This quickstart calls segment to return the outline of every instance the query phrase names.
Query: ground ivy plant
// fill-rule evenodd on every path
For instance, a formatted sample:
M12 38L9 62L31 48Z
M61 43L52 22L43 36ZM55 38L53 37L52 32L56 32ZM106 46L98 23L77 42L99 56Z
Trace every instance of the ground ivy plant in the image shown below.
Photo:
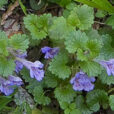
M102 17L106 16L108 14L108 19L107 17L104 23L104 26L108 26L113 33L114 29L114 12L112 7L108 8L111 4L106 0L102 0L109 5L107 7L104 11L104 6L101 7L100 4L96 4L95 0L90 1L80 0L75 0L85 4L80 4L77 2L73 2L67 0L67 5L63 2L59 2L60 6L64 7L63 14L59 17L50 15L52 13L46 13L41 15L31 14L27 14L23 19L23 23L26 30L23 34L16 34L10 37L9 40L4 31L0 31L0 91L2 94L0 98L3 103L0 103L0 110L4 110L4 108L8 108L7 104L12 101L14 101L16 105L16 109L11 111L16 114L22 113L31 114L62 114L60 113L69 114L92 114L101 110L106 110L110 108L114 112L114 97L113 93L114 89L114 52L113 39L114 35L107 31L103 31L104 27L97 29L94 28L95 22L95 18ZM33 61L28 58L28 53L32 46L32 48L36 47L39 48L38 55L39 57ZM97 13L95 12L93 6L99 9ZM107 14L103 16L103 11Z

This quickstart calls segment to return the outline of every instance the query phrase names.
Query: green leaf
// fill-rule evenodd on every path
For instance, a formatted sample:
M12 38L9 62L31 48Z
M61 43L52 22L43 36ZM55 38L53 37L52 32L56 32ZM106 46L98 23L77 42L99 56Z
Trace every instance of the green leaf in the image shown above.
M101 48L101 43L100 45L99 41L95 40L89 40L86 45L87 50L89 51L89 55L91 59L92 59L98 56Z
M15 65L14 60L10 59L2 58L0 58L0 75L2 75L4 77L8 77L8 75L12 75L12 74L15 69Z
M30 93L34 96L34 99L36 103L44 105L48 105L51 101L49 97L45 96L45 92L43 91L43 87L45 87L44 82L44 81L39 82L35 79L33 79L31 78L28 70L24 68L21 72L21 75L23 75L23 77L27 83L28 81L29 83L28 87L27 85L26 87Z
M87 61L88 59L86 55L86 51L85 53L82 49L78 49L77 52L77 59L83 61Z
M37 109L33 109L32 112L32 114L42 114L41 110Z
M78 6L74 8L71 12L71 13L68 18L68 22L73 26L77 27L81 30L88 30L94 22L94 15L93 8L90 7L86 5L81 5L83 6Z
M51 102L50 98L44 95L44 92L42 87L40 86L37 87L36 86L33 92L34 98L34 99L38 104L47 105Z
M70 114L70 109L68 107L66 110L65 108L64 114Z
M9 40L11 47L17 50L25 51L28 47L29 43L29 40L28 40L26 35L22 34L24 35L18 34L16 34L12 36L11 37Z
M105 105L109 106L107 105L108 103L108 94L103 90L98 89L96 90L91 91L87 94L86 99L86 101L89 107L90 107L96 104L97 103L98 103L103 106Z
M46 0L36 1L38 0L30 0L29 2L32 9L35 10L40 10L45 7L45 6L47 2Z
M106 20L106 24L113 27L111 28L114 29L114 15L111 16Z
M74 109L69 113L72 114L82 114L79 109Z
M109 104L112 110L114 111L114 95L110 95L109 98Z
M101 46L101 44L96 40L88 40L86 44L85 51L84 51L80 49L78 49L77 54L78 61L79 60L83 61L92 60L98 56L100 52Z
M61 6L64 7L72 1L70 0L48 0L49 2L56 3Z
M92 110L94 112L95 112L99 111L100 107L99 103L97 103L89 107L91 111Z
M6 4L7 4L8 0L0 0L0 8L4 7L2 6Z
M79 95L76 99L76 105L79 110L80 110L81 114L93 114L93 112L97 112L100 108L99 104L98 103L94 104L89 107L86 102L85 100L84 102L84 97L81 95ZM80 113L79 112L79 114L80 114Z
M60 0L58 4L63 7L64 7L68 4L71 3L71 0Z
M60 102L62 101L59 102L61 109L63 109L63 110L68 108L69 104L68 102Z
M45 75L44 79L45 81L46 86L50 88L51 86L51 88L55 88L56 87L58 83L58 78L54 75L50 73L52 72L46 72Z
M18 113L23 114L22 107L17 106L15 110L14 109L13 114L20 114Z
M73 31L71 32L67 35L65 43L66 47L66 48L69 52L70 53L74 53L78 50L76 49L85 49L85 45L88 39L88 38L84 32L82 34L82 32L78 30L79 31Z
M97 10L96 17L101 18L105 17L107 14L107 12L101 10Z
M66 85L63 87L61 86L56 88L54 92L55 95L55 99L56 97L58 101L61 102L66 102L71 103L69 102L73 101L74 97L76 97L76 94L73 90L71 86L72 85Z
M21 71L21 74L23 78L25 81L25 82L30 83L25 87L27 88L29 92L33 94L33 92L35 88L36 87L40 87L38 86L44 87L44 81L43 80L40 82L37 81L37 80L30 77L30 73L29 70L28 70L25 68L24 67Z
M0 96L0 110L2 110L8 103L12 101L12 98L8 96L9 97L5 96Z
M70 13L74 8L75 7L77 6L75 2L73 2L69 3L66 7L66 9L64 9L63 14L63 15L66 19L70 14Z
M97 63L93 61L82 61L84 62L80 62L80 66L82 70L88 74L88 76L98 76L96 75L101 74L101 66Z
M76 108L76 104L75 103L71 103L69 106L70 109L75 109Z
M39 40L45 38L46 38L46 37L48 33L48 26L50 25L51 19L51 15L49 14L44 14L40 16L35 15L33 14L29 14L31 15L26 15L28 16L24 17L24 23L26 28L30 31L32 36L33 36L34 39L38 39Z
M69 77L71 73L70 68L66 65L68 61L68 56L65 52L61 53L63 52L60 53L56 56L55 57L50 63L49 66L49 71L53 72L51 73L54 74L60 78L63 79L65 79Z
M50 38L58 40L59 39L64 39L66 35L68 32L73 30L73 28L72 27L67 25L66 20L65 18L61 16L62 17L55 18L52 25L49 29L49 34Z
M80 2L84 4L86 4L92 7L98 8L99 9L104 10L111 13L114 13L114 8L113 7L108 0L74 0Z
M6 56L8 55L7 47L8 45L8 38L5 33L5 32L0 31L0 54Z
M110 35L106 34L107 35L102 35L102 40L104 45L103 46L101 50L100 54L98 58L100 60L104 60L102 59L107 60L108 60L112 58L114 58L114 48L112 48L111 43L112 41Z
M77 108L81 111L82 114L93 114L93 111L89 109L89 108L86 103L85 104L84 97L81 95L80 95L76 97L76 104Z
M99 75L99 79L103 82L102 83L109 85L114 84L114 76L108 76L106 72L107 71L101 71L103 72Z
M20 3L21 8L25 15L27 15L26 7L24 5L21 0L19 0L19 5Z
M57 110L56 107L52 107L54 108L47 106L44 107L43 105L42 114L59 114L58 108Z
M101 36L98 32L97 30L90 28L89 30L85 31L87 36L88 36L89 40L97 40L101 43L102 43Z

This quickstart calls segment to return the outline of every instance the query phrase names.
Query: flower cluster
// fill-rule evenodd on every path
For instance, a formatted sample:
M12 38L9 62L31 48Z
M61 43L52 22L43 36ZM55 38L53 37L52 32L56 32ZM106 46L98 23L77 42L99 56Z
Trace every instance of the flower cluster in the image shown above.
M15 86L21 86L23 83L21 79L21 78L13 76L9 76L8 79L9 80L3 79L5 78L0 77L0 91L6 95L7 96L13 93L15 88Z
M17 62L18 61L24 65L29 71L30 69L30 74L31 78L35 78L39 81L41 81L43 79L44 75L44 70L43 69L44 65L39 61L32 62L25 59L17 58ZM19 65L19 64L18 63L18 65Z
M76 91L80 91L84 90L85 91L89 91L94 89L94 84L91 83L94 82L95 82L95 78L93 77L88 77L87 74L83 73L85 72L79 71L81 72L76 73L75 77L73 77L70 81L70 82L73 86L73 89Z
M41 81L43 79L44 75L44 70L43 69L44 65L39 61L32 62L25 59L25 58L27 55L25 52L24 54L20 54L16 55L16 61L15 59L16 66L15 71L18 73L23 67L24 65L29 71L30 69L30 74L31 78L35 78L36 80ZM54 56L58 54L59 50L59 48L55 48L45 47L41 49L42 53L45 53L45 59L50 59L54 57Z
M106 69L107 73L109 76L112 75L114 76L114 59L110 59L109 61L105 61L103 60L99 62L102 66Z
M58 54L59 50L59 48L55 47L56 48L51 48L46 46L41 49L42 53L46 54L45 55L44 58L47 59L51 59L55 57L53 56L56 56Z

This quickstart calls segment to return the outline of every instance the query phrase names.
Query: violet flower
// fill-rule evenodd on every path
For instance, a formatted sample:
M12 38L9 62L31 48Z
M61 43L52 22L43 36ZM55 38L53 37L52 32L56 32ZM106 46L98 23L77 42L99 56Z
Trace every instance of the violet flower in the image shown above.
M55 55L56 57L57 53L58 55L59 49L58 47L52 48L46 46L42 48L41 49L42 53L45 54L44 58L46 59L50 59L54 58Z
M21 86L23 84L22 80L18 77L13 76L9 76L8 79L10 80L3 79L5 78L0 77L0 91L6 95L7 96L13 93L15 88L15 86Z
M23 66L23 64L17 60L15 62L16 66L15 69L16 73L18 73L22 70ZM23 59L27 57L27 53L26 52L21 54L20 54L18 50L18 55L17 53L16 57L23 58Z
M43 79L44 75L44 70L43 69L44 65L39 61L31 62L24 59L17 58L17 60L23 64L26 68L30 70L30 74L31 78L35 78L39 81L41 81Z
M75 77L73 77L70 81L70 82L73 86L73 89L76 91L82 91L82 90L86 91L90 91L94 89L94 84L91 83L94 82L95 82L95 78L93 77L88 77L88 75L81 71L77 73L76 73Z
M21 78L10 75L8 78L9 81L13 83L13 85L21 86L23 83Z
M114 59L110 59L109 61L105 61L103 60L98 63L100 64L106 69L107 73L109 76L112 75L114 76Z

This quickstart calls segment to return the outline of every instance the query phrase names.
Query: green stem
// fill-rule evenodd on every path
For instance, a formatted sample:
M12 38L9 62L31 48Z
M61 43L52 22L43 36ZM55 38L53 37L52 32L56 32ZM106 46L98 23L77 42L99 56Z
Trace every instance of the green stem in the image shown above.
M19 3L22 10L25 15L27 15L26 7L24 5L21 0L19 0Z
M113 90L114 92L114 88L111 88L108 92L108 94L112 92Z

